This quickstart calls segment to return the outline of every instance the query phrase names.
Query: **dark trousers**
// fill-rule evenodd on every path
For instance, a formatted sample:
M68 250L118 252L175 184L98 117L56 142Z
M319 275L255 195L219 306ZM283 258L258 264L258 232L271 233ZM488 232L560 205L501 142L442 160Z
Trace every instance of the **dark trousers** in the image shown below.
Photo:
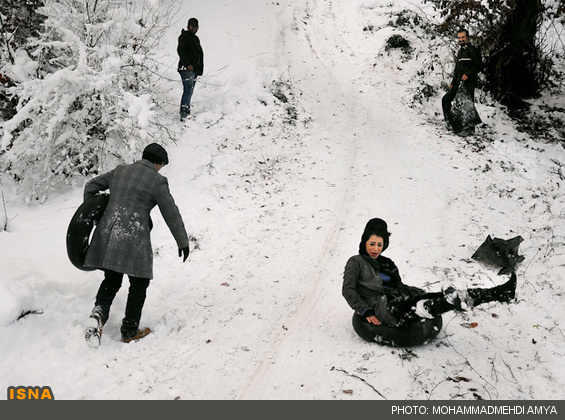
M125 316L122 321L121 332L123 338L129 338L137 333L144 303L146 298L146 291L150 281L149 279L128 276L130 284L125 312ZM103 323L106 323L112 303L121 286L124 274L109 270L105 270L105 277L100 286L96 296L95 307L100 313Z
M442 98L442 105L443 113L445 121L451 123L451 113L452 103L456 96L460 84L455 84ZM474 101L475 84L466 82L468 83L462 83L463 88L465 88L469 94L472 100Z
M388 304L387 309L400 320L401 325L409 323L422 318L416 312L416 306L419 301L424 301L424 308L428 313L434 317L453 310L462 310L461 303L455 305L448 300L444 292L435 292L431 293L426 293L419 296L404 296L391 300ZM508 302L515 297L516 282L517 282L516 274L513 272L510 279L505 284L490 288L472 288L465 290L469 299L464 301L465 305L475 307L488 302Z

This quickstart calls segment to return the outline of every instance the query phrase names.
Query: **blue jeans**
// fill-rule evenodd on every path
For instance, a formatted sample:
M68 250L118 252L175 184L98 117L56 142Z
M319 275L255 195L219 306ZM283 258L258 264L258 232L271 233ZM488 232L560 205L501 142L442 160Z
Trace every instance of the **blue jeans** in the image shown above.
M183 93L181 98L180 111L180 115L181 119L186 118L190 113L190 104L192 96L196 82L197 76L196 72L187 70L179 70L183 86Z

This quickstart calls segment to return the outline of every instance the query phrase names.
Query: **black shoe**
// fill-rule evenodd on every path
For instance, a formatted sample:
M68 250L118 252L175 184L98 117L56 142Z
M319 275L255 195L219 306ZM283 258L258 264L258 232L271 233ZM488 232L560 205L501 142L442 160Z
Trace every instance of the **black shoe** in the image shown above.
M510 279L504 284L491 288L480 288L468 289L468 294L472 301L472 306L477 306L486 303L495 301L503 303L508 303L515 298L516 284L516 274L513 272Z

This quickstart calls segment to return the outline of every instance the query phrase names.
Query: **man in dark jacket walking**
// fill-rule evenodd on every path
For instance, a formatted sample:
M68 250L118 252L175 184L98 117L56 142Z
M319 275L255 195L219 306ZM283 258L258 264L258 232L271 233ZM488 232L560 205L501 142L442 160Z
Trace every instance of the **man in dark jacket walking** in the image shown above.
M473 109L467 111L476 113L474 106L474 93L478 80L478 73L482 70L483 64L479 49L469 43L469 37L467 29L461 29L457 32L458 42L461 47L457 55L455 68L453 74L452 80L449 86L449 91L442 97L442 105L444 117L446 122L450 128L455 129L452 113L452 103L455 98L460 87L464 88L470 99ZM469 127L456 127L464 131L474 130L474 124L470 122ZM479 118L477 113L476 118Z
M181 215L170 193L167 179L158 173L168 162L167 150L154 142L144 149L141 160L129 165L121 165L109 172L92 179L84 187L84 201L103 191L110 190L109 202L95 230L86 255L84 266L104 270L105 276L97 293L94 308L89 318L85 336L88 343L95 347L99 346L103 324L107 321L111 305L121 285L124 274L129 276L130 285L125 312L121 328L122 341L127 342L141 338L150 332L148 328L140 331L138 328L149 282L153 277L153 253L150 236L151 224L150 212L157 205L177 243L180 256L185 262L189 254L189 241Z
M180 118L182 123L190 114L190 104L197 77L202 75L204 66L203 51L199 39L196 34L199 28L199 24L197 18L190 18L188 22L188 26L187 30L182 29L181 34L178 39L178 43L177 52L179 56L178 71L180 74L183 86L183 91L180 108Z

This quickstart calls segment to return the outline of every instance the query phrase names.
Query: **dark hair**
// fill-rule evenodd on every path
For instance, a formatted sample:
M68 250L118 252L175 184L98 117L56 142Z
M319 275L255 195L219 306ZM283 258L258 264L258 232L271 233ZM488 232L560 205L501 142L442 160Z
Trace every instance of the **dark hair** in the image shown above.
M375 218L370 220L366 225L363 233L359 247L359 253L363 255L368 255L366 249L366 243L372 235L375 235L383 238L383 252L388 248L389 244L389 238L391 234L388 231L387 223L383 219Z
M458 35L459 33L463 32L465 33L467 37L469 37L469 33L467 29L463 28L460 28L457 32Z
M145 148L142 155L142 159L146 159L153 163L166 165L169 163L168 159L168 155L166 151L163 147L156 143L152 143Z
M188 20L188 26L191 26L198 27L199 25L198 19L197 19L193 17Z

